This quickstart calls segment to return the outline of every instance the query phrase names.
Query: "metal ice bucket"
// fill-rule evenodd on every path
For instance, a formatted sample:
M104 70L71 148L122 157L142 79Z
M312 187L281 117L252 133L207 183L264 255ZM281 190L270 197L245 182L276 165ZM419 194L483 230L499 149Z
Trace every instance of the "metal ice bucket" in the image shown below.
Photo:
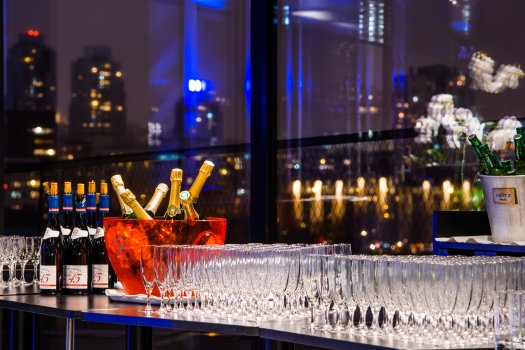
M505 176L491 176L479 174L483 189L486 207L489 219L493 241L499 243L506 243L514 241L525 241L525 175Z

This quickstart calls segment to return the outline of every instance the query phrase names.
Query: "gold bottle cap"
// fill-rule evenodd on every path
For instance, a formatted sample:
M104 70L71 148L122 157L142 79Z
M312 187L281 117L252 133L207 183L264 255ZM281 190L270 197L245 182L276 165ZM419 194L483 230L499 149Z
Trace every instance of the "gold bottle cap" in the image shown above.
M129 206L132 202L136 200L136 198L134 194L128 189L125 190L125 191L120 194L120 196L124 202L125 204Z
M120 174L117 174L111 177L111 179L112 185L114 189L115 189L120 186L124 186L124 184L122 178Z
M100 194L105 195L109 194L108 193L108 184L105 182L101 182L100 187Z
M170 177L170 181L173 181L178 180L182 181L183 175L183 170L178 168L175 168L171 170Z
M56 182L51 182L50 191L50 195L57 195L58 193L58 183Z
M83 183L78 183L77 186L77 192L76 190L77 195L83 195L85 192L85 187Z
M156 187L156 191L158 190L162 192L163 194L163 198L169 190L169 188L166 184L162 183L161 183Z
M72 187L71 182L67 181L65 182L64 183L64 193L70 194L72 191Z
M204 173L208 176L210 176L212 171L214 167L214 164L210 161L206 160L201 167L199 171Z
M96 185L95 181L89 181L88 184L88 193L95 193L96 191Z
M44 192L49 193L50 191L50 187L48 186L50 186L49 182L45 181L47 182L45 182L42 184Z

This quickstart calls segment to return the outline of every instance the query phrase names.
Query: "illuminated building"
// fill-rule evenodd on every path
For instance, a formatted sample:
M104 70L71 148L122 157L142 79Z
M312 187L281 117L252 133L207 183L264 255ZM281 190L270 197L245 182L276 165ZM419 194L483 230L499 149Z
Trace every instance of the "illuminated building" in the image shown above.
M71 99L69 115L71 132L77 134L111 134L116 132L121 133L125 131L126 117L126 98L124 90L123 75L120 64L112 60L110 47L85 47L85 55L72 63L72 84Z
M8 139L7 146L7 158L12 161L29 161L36 158L55 158L57 153L56 138L56 86L55 53L44 44L42 34L37 29L30 29L20 35L18 41L8 50L7 67L7 90L6 123Z
M43 110L52 111L56 110L55 59L55 53L44 44L42 36L38 30L31 29L19 35L19 41L12 46L9 50L7 64L7 110L41 111Z

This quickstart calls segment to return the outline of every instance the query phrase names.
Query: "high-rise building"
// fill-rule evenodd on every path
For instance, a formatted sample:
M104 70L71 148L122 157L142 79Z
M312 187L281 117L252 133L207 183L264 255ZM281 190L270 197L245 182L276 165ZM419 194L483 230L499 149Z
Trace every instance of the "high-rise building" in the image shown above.
M56 84L55 55L54 51L45 45L41 33L37 30L31 29L19 35L19 41L10 48L7 61L7 109L13 111L56 111Z
M9 49L7 61L7 111L6 115L7 125L7 159L14 161L25 161L37 158L55 158L57 153L56 130L56 84L55 55L54 51L45 45L42 34L37 29L30 29L20 35L18 41Z
M71 132L81 134L111 134L117 132L124 132L126 123L126 112L125 105L126 99L120 63L114 62L111 56L111 48L102 46L90 46L85 48L85 55L72 63L72 86L69 116L69 127Z

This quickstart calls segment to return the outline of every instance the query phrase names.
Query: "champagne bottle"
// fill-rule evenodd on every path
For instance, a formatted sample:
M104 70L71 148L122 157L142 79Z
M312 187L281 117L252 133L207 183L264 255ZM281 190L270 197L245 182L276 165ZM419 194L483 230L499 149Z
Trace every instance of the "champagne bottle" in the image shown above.
M482 149L481 149L483 145L482 143L475 134L471 134L473 135L469 135L468 138L469 141L473 147L476 154L479 160L480 160L484 157Z
M197 203L200 193L203 187L205 182L210 175L215 165L210 161L206 160L202 165L196 178L192 184L189 190L193 203Z
M169 189L167 185L163 183L160 183L155 190L155 191L152 197L148 203L144 208L144 209L153 219L155 216L155 214Z
M109 213L109 199L107 183L103 182L100 185L100 191L96 233L91 243L91 269L92 273L91 284L91 289L93 293L104 293L104 290L108 288L112 288L115 280L114 274L107 252L105 245L104 236L103 220Z
M130 207L138 219L145 220L153 220L152 218L144 209L138 202L134 194L128 189L126 189L120 196L125 204Z
M515 159L514 166L516 170L516 175L525 175L525 141L524 137L520 134L518 134L514 136L515 148Z
M147 195L143 193L141 194L140 195L138 201L141 206L144 207L145 207L147 203L146 198L147 200Z
M184 219L184 213L180 206L180 197L182 179L183 173L182 169L176 168L171 170L170 177L170 181L171 185L169 201L167 209L163 219L167 220L180 220Z
M74 227L73 199L71 182L67 181L64 184L64 191L62 199L62 217L60 229L62 236L62 243L65 248L69 244L70 236L71 232Z
M48 198L48 221L40 249L40 292L45 295L50 294L57 294L61 292L62 276L62 256L61 252L62 248L60 233L59 202L58 195L58 184L52 181L50 188L50 194Z
M501 160L502 167L505 174L506 175L515 175L516 171L509 160L503 160L502 162Z
M199 219L199 215L196 211L193 204L193 199L191 193L188 191L182 191L180 194L180 198L182 206L184 210L185 215L185 219L190 220L197 220Z
M87 212L86 210L87 216L87 227L90 241L95 236L97 227L97 218L96 195L96 185L95 181L89 181L88 186L88 192L86 198L87 208L86 206Z
M481 148L482 151L484 156L489 157L494 169L504 170L499 160L490 150L487 144L483 144Z
M91 283L91 272L89 254L89 235L87 227L86 208L86 200L84 184L78 183L75 200L75 218L76 223L71 235L71 239L67 251L66 260L64 266L64 292L74 294L88 294Z
M42 186L43 190L44 198L45 202L48 203L48 198L50 194L50 187L49 182L45 181L47 182L43 182Z
M119 201L123 217L131 219L136 218L133 214L133 212L131 208L122 201L121 195L125 190L124 184L121 175L118 174L111 177L111 179L112 185L117 195L117 197Z

